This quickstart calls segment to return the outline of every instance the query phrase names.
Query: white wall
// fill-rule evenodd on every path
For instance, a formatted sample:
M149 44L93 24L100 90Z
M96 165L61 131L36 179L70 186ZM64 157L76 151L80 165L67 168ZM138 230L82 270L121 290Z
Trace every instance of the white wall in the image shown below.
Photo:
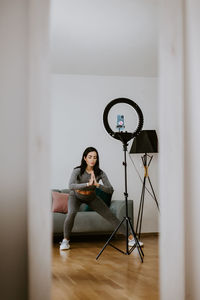
M200 259L199 255L200 243L200 236L199 232L200 224L200 198L199 200L200 190L199 173L200 163L197 158L200 151L200 138L199 129L200 107L200 87L199 83L200 73L200 58L199 54L200 48L200 38L199 34L200 22L199 14L200 8L200 2L187 0L185 3L185 28L187 28L185 32L185 39L186 43L185 52L185 110L184 114L185 122L184 131L185 129L185 179L184 183L185 201L185 232L185 250L186 254L185 261L187 273L185 278L186 282L186 299L196 300L200 299Z
M1 192L0 219L0 239L1 243L0 250L1 265L0 298L5 300L10 299L22 300L27 298L27 199L27 102L27 78L28 64L27 59L28 43L27 28L28 24L27 11L27 4L25 0L15 1L9 1L5 0L0 2L0 38L1 42L0 69L0 134L1 138L0 157L0 188Z
M48 117L49 97L45 96L48 91L48 42L48 35L49 1L28 0L13 1L9 0L1 0L0 5L0 38L1 42L0 63L0 132L1 139L0 156L0 188L1 192L0 217L0 254L1 262L0 299L7 300L13 299L18 300L40 300L50 299L51 241L51 223L49 183L48 130L49 130ZM28 215L28 201L30 209Z
M160 292L162 300L200 300L200 259L199 255L200 241L199 229L200 225L200 204L199 197L200 193L199 174L200 163L198 157L200 150L199 117L200 107L200 87L199 83L200 73L200 37L199 33L200 21L199 15L200 7L200 2L193 0L185 0L168 1L162 0L160 10L160 50L159 117L160 143L159 184L161 204L161 210L160 227L161 231L160 248Z
M49 11L50 5L49 0L32 0L29 6L29 36L30 40L29 57L29 112L29 159L28 174L29 178L28 185L28 241L29 287L29 300L45 300L50 299L51 293L51 250L52 246L51 231L51 208L50 185L50 128L50 109L49 80L50 78L49 71Z
M27 109L27 41L27 6L26 1L21 0L16 3L12 1L1 1L0 10L0 38L1 42L0 71L0 83L1 87L0 92L0 134L1 138L0 157L0 179L1 201L0 234L1 245L0 250L2 276L1 277L1 287L0 289L1 299L26 299L27 295L27 216L26 212L27 204Z
M100 167L107 173L115 191L113 195L113 199L124 199L124 167L121 165L124 158L122 143L114 139L105 131L103 123L103 113L106 105L112 100L119 97L126 97L131 99L137 103L143 111L144 117L144 125L143 129L157 129L157 78L144 78L122 77L96 76L59 75L54 74L52 77L52 111L51 115L52 121L52 133L51 138L52 154L51 158L52 166L52 188L64 188L68 187L68 183L73 167L80 164L82 154L85 148L92 145L98 149L100 156ZM145 201L144 215L142 232L158 232L158 211L154 201L147 192ZM128 185L129 199L135 199L135 218L137 215L139 202L142 186L142 184L128 155L127 159L128 167ZM136 127L129 128L129 121L132 122L131 117L136 120L134 110L129 106L128 108L131 113L127 113L127 105L122 104L116 110L110 111L110 120L116 125L116 115L125 112L125 121L126 129L134 130ZM150 177L156 193L157 193L157 154L155 154L150 170ZM141 165L140 155L131 155L142 177L143 179L143 169ZM131 141L128 148L130 151Z
M157 41L158 43L158 0L125 0L121 1L111 0L97 0L93 1L89 0L77 0L73 1L63 0L51 0L51 55L52 53L51 66L52 72L58 74L70 74L118 76L130 76L135 77L144 76L153 77L157 76L158 64L157 58L158 52Z
M175 1L169 5L166 1L162 1L160 20L161 20L160 33L160 70L159 93L159 122L160 140L159 185L161 208L160 229L161 233L160 244L160 253L161 299L166 300L170 299L177 300L186 299L184 293L185 277L184 254L185 256L184 241L184 167L184 120L183 116L184 106L184 89L183 74L184 70L183 61L183 52L182 45L183 41L182 14L182 6L181 1ZM171 17L171 22L168 21Z

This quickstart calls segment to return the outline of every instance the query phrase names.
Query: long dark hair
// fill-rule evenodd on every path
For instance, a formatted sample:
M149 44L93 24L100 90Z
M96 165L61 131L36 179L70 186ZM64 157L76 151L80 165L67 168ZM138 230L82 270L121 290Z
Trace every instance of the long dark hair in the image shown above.
M88 155L89 152L96 152L97 156L97 160L96 163L93 168L95 176L95 177L101 174L102 172L102 171L99 166L99 155L97 150L93 147L88 147L88 149L87 147L83 153L81 163L81 165L76 167L75 166L75 170L77 168L80 168L80 173L77 178L79 179L82 174L84 173L87 166L87 164L84 158Z

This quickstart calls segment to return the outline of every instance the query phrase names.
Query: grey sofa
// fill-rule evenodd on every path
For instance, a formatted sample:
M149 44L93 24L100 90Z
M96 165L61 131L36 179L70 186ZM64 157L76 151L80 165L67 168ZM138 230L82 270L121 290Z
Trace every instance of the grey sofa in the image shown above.
M72 235L85 234L83 235L94 234L110 234L115 229L111 223L104 219L104 218L94 211L85 211L86 204L81 204L80 209L75 218L74 226L72 231ZM52 212L53 220L53 235L63 234L63 226L66 214ZM110 207L111 210L116 216L121 221L125 215L125 200L112 200ZM129 217L133 223L133 200L128 200L128 209ZM63 190L56 190L63 193L69 193L68 188Z

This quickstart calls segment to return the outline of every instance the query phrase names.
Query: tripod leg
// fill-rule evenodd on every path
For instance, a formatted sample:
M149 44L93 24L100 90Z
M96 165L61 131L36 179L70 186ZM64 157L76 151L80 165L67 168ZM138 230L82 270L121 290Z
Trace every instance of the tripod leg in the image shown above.
M160 212L159 208L159 205L154 191L153 188L152 184L151 183L150 178L148 175L148 179L153 193L155 202L156 202L157 207Z
M142 202L142 200L144 197L145 181L145 178L144 176L142 190L140 199L140 203L139 208L137 221L136 226L136 235L138 231L138 225L140 228L140 222L141 216L140 218L141 214Z
M97 256L96 259L97 260L104 250L111 240L122 224L124 222L125 218L125 216L123 219L116 228L113 232L110 237L105 244Z
M128 219L131 230L134 237L135 242L135 246L132 247L137 247L138 252L140 256L142 262L143 262L143 258L144 254L138 240L136 235L133 229L133 227L129 219Z
M127 216L126 218L126 253L130 252L129 251L128 240L129 233L128 235L128 220L129 220Z
M142 222L143 210L144 201L145 189L146 177L144 177L142 190L140 202L140 206L138 214L137 224L136 229L136 233L138 236L140 240L141 226ZM139 226L139 231L138 229Z
M110 237L102 249L97 256L96 258L97 260L109 243L110 243L110 246L111 246L123 253L128 255L133 251L129 251L128 246L128 233L129 235L128 228L129 223L131 227L131 228L138 251L140 255L141 260L143 263L143 259L142 255L143 253L141 249L140 245L138 241L135 233L133 229L132 225L128 216L128 202L127 183L127 172L126 153L128 144L127 141L123 141L122 139L123 144L124 156L124 160L123 164L125 168L124 167L125 177L125 193L124 191L125 199L126 215L123 219L119 224ZM111 244L110 241L122 224L126 219L126 248L127 252L126 253ZM132 248L133 249L134 245ZM146 166L146 163L145 164Z
M129 220L130 227L135 240L135 246L138 247L140 252L141 252L142 256L144 256L144 255L143 251L141 247L138 239L135 232L134 231L134 230L130 221Z
M139 232L138 237L140 240L141 231L142 221L143 215L144 203L145 191L146 177L144 179L144 187L142 201L141 209L140 220Z

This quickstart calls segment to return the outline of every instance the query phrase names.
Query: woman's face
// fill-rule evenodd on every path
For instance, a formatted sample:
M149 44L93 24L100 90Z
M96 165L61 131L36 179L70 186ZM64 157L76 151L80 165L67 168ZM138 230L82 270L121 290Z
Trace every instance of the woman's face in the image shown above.
M97 154L94 150L93 152L89 152L85 158L84 156L84 159L89 167L93 168L97 161Z

